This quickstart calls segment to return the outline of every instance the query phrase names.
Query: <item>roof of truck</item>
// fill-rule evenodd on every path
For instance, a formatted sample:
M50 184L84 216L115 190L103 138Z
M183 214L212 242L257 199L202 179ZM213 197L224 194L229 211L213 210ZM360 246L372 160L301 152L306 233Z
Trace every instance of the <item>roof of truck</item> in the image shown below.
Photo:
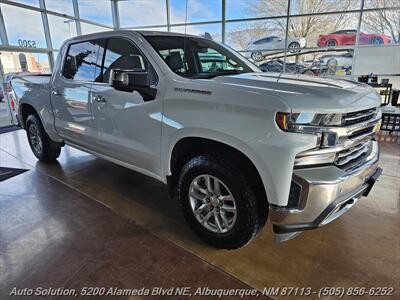
M109 34L114 33L112 34L125 33L130 33L134 32L142 35L143 36L183 36L181 37L187 36L199 38L204 38L200 36L199 36L181 33L171 32L160 31L134 30L109 30L111 31L106 31L93 33L84 35L77 36L70 39L71 40L80 40L85 37L89 38L96 37L101 37L102 35Z

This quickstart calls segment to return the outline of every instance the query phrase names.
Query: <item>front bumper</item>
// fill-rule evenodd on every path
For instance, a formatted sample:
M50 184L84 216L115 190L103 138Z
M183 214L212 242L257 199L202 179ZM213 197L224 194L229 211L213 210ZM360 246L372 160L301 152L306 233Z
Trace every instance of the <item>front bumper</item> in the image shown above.
M343 215L348 209L352 207L359 198L366 196L381 173L382 170L378 167L379 153L379 149L376 141L374 140L372 150L363 165L353 170L349 173L334 166L319 167L306 169L298 169L293 172L293 180L301 186L300 199L300 209L288 209L284 207L270 206L270 217L273 224L275 234L277 241L285 241L292 238L302 231L316 228L325 225Z

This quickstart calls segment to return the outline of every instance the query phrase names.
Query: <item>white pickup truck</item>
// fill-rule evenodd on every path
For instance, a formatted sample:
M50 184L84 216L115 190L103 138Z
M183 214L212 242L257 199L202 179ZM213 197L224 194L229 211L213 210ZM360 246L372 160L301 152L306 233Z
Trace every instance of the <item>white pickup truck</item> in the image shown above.
M346 80L332 80L303 76L263 73L253 64L226 46L204 38L181 34L138 31L112 31L76 37L65 42L60 52L52 76L23 76L12 79L12 86L19 105L19 123L26 129L29 142L33 152L40 161L51 161L57 159L64 144L80 149L152 177L168 185L171 193L179 200L186 220L198 235L216 247L231 249L238 248L253 240L265 223L269 214L277 241L289 240L302 231L319 227L341 216L362 196L366 196L381 172L378 166L379 150L374 137L380 122L380 98L374 90L363 84Z

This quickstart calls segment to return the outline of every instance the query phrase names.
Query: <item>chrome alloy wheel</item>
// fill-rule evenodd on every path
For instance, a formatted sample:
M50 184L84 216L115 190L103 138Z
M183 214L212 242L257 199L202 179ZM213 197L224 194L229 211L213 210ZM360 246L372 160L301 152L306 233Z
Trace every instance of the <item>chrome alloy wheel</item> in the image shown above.
M35 124L31 124L28 131L29 133L29 138L32 146L36 152L37 153L41 153L43 148L42 141L40 135L39 129L37 125Z
M194 216L201 225L210 231L217 233L225 233L232 229L236 221L237 211L235 200L231 192L223 182L217 178L211 175L207 175L200 175L193 179L189 188L189 195L190 203Z
M251 54L251 58L256 61L257 61L257 62L262 60L263 58L263 56L261 52L254 52Z

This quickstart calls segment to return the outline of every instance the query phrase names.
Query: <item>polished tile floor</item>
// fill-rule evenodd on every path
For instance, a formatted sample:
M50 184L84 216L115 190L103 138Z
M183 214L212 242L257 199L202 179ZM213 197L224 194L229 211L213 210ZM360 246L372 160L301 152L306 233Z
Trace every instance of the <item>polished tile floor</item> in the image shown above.
M25 137L23 130L0 135L0 166L30 168L30 171L0 183L0 231L1 235L0 284L14 285L37 284L51 278L51 283L58 284L68 276L67 284L74 286L82 282L123 285L132 281L142 285L159 271L167 270L167 275L158 279L166 285L172 282L182 282L183 278L189 276L187 283L208 283L210 276L217 276L214 285L233 286L246 284L259 289L270 286L285 286L321 288L327 286L365 286L393 286L399 299L400 285L400 139L387 136L380 137L383 174L368 198L363 198L345 215L338 220L320 229L304 233L295 239L282 244L275 244L269 223L255 242L237 251L216 250L203 243L188 229L181 215L176 201L169 199L164 185L142 175L69 147L64 147L57 164L45 164L38 162L31 152ZM139 264L129 269L125 261L134 257ZM139 276L145 268L151 268L146 278ZM34 275L38 268L49 270L41 273L43 277ZM59 261L70 262L60 269ZM196 274L191 277L185 273L190 271ZM161 258L156 255L163 249Z

